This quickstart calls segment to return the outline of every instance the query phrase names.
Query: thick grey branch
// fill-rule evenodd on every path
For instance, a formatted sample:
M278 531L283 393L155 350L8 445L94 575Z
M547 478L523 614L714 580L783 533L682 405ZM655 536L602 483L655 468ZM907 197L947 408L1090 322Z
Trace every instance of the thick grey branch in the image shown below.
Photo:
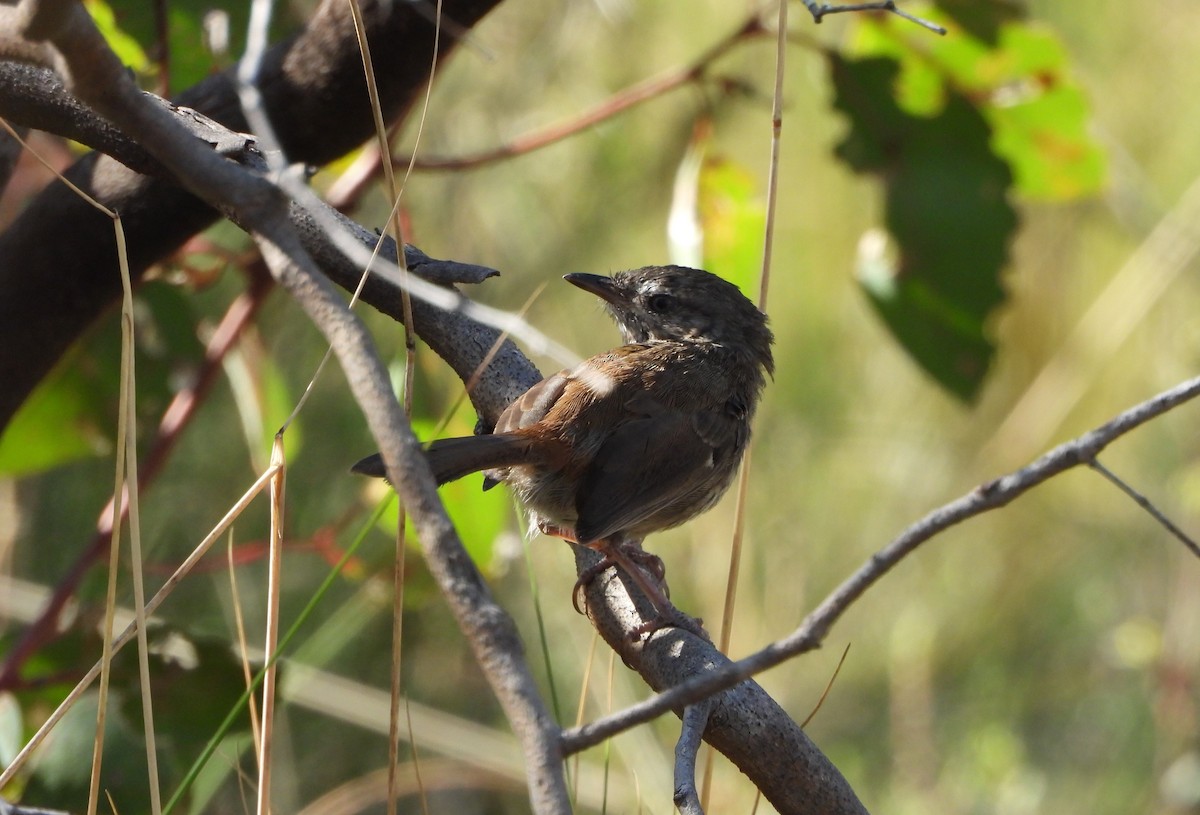
M470 380L500 335L497 330L483 325L459 311L442 311L417 298L412 299L414 331L450 365L463 382ZM527 389L541 379L540 373L510 340L505 340L468 395L482 421L490 428L503 410ZM361 276L361 267L340 252L314 218L300 207L293 207L293 221L306 248L334 281L348 290L355 289ZM446 277L462 279L472 269L495 273L482 267L435 261L409 246L405 255L410 270L432 282L451 282ZM401 323L403 315L400 290L385 280L373 275L364 286L361 297L364 301ZM365 246L373 247L378 236L328 207L328 215L338 221ZM394 243L387 237L382 255L394 257ZM484 274L479 272L467 281L483 280Z
M760 789L776 810L785 815L861 815L866 812L849 783L795 722L756 682L724 683L719 693L692 695L687 704L710 697L711 708L703 739L726 756ZM703 684L711 688L714 679L725 676L739 666L715 649L711 643L680 628L662 628L643 640L630 635L657 612L626 576L611 569L591 582L586 592L588 616L607 643L655 690ZM595 738L594 725L618 724L614 716L588 726L564 732L563 753L568 755L604 740ZM598 554L584 547L574 547L578 570L583 571L599 560ZM686 706L682 704L656 710L682 712ZM666 691L651 701L678 694ZM609 728L604 738L625 728ZM643 704L630 709L639 712Z
M70 95L52 71L9 63L0 63L0 108L15 122L65 135L112 156L143 174L175 181L174 175L142 146ZM498 330L484 326L457 311L442 311L418 299L414 301L414 330L466 381L471 377L499 336ZM470 394L477 412L490 424L525 389L540 379L539 373L510 341L504 342ZM305 207L292 205L291 220L307 250L334 282L351 291L358 286L362 268L340 252L330 239L329 234ZM144 94L147 101L165 106L196 137L213 146L217 152L261 172L265 167L249 139L192 110L174 108L151 94ZM405 248L408 269L431 283L449 287L462 283L478 284L499 272L479 265L436 260L410 246ZM362 291L362 300L400 322L403 317L400 292L381 278L371 277ZM379 239L378 235L322 204L323 219L332 219L370 251ZM394 257L394 241L384 238L383 257ZM39 86L44 91L31 94L21 90ZM20 83L20 88L8 86L6 77Z
M5 190L11 178L22 150L21 142L6 130L0 129L0 195ZM14 131L16 135L25 138L27 128L15 127Z

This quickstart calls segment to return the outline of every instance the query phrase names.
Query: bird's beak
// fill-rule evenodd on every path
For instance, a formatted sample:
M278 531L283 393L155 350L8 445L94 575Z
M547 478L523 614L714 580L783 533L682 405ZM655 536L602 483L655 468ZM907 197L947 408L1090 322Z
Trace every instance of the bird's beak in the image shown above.
M616 306L628 305L628 297L622 288L617 285L613 278L607 276L584 273L571 273L564 275L563 279L575 286L596 295L610 304Z

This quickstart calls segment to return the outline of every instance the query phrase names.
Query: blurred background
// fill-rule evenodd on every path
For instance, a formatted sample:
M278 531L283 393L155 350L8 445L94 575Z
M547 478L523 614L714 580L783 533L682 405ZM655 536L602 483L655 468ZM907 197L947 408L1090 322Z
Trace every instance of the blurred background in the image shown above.
M938 10L912 2L903 8L950 23L947 41L894 17L836 15L817 26L798 4L790 12L776 232L768 298L778 366L755 430L744 555L729 655L739 658L784 635L871 554L924 514L1196 373L1197 281L1200 75L1194 70L1200 7L1190 2L1064 4L1033 0L986 39ZM808 731L875 813L1200 813L1197 671L1200 665L1200 562L1098 474L1081 467L924 545L855 604L820 650L757 678L798 721L809 715L849 645L844 665ZM616 344L618 334L593 301L558 280L567 271L605 272L691 257L667 224L699 196L704 262L757 298L770 150L774 38L741 39L708 68L709 81L683 86L541 150L463 170L413 172L404 191L410 240L431 255L488 265L503 273L469 295L514 310L545 283L527 318L583 357ZM386 524L368 520L387 490L346 473L373 445L337 367L329 366L288 437L288 535L282 620L289 626L364 526L368 533L287 648L276 767L278 811L295 811L385 768L393 547ZM470 156L581 113L646 78L687 66L754 15L742 3L510 0L484 21L436 78L416 153L422 158ZM325 348L297 307L275 291L226 363L219 382L141 503L151 587L189 552L266 465L270 437L300 396ZM934 118L960 93L993 128L983 142L1014 167L1011 111L1029 111L1005 96L1070 90L1045 102L1056 141L1039 143L1048 167L1025 166L992 195L1020 220L960 246L963 224L921 218L931 234L904 243L899 222L923 216L886 162L868 168L838 145L875 136L834 81L834 62L900 54L899 97L913 115ZM86 544L111 487L119 325L112 314L67 361L95 417L75 454L23 469L14 450L35 444L15 425L0 444L0 572L12 578L0 646L7 647ZM528 806L509 729L412 544L407 565L403 669L432 812L523 812ZM523 521L504 489L481 494L477 476L442 489L474 558L520 626L533 664L566 724L645 698L648 689L610 655L570 604L574 558L559 540L523 538ZM267 506L260 500L237 521L231 542L236 588L219 553L161 611L160 751L176 784L240 691L242 678L226 644L236 642L235 593L252 643L262 639ZM179 258L140 291L139 409L148 431L246 278L211 247ZM954 386L926 369L953 348L936 343L924 368L904 346L903 313L889 330L877 274L902 282L920 239L951 248L968 291L996 291L977 311L983 361ZM582 811L670 812L675 719L668 717L588 752L573 769ZM1197 406L1184 406L1120 440L1101 459L1188 531L1200 530ZM0 764L99 651L93 628L105 583L98 569L83 586L78 622L26 666L27 687L0 697ZM732 495L705 517L646 542L664 560L675 604L720 630L735 512ZM238 724L188 794L192 811L241 811L254 761L247 730ZM28 799L77 806L91 712L51 741L25 787ZM476 420L450 371L424 347L417 352L416 426L426 436L454 409L442 435L469 434ZM716 757L709 812L753 812L756 791L734 767ZM127 794L120 811L140 811L138 749L110 749L106 784ZM133 653L113 727L115 744L140 740ZM398 374L403 366L399 326L363 311ZM388 201L373 189L353 217L382 228ZM228 224L209 233L212 246L242 252L246 240ZM1000 21L1014 5L949 3ZM354 160L319 171L313 186L327 191ZM379 804L323 802L312 811L382 811ZM399 155L418 143L415 114L398 136ZM948 151L940 172L973 177ZM3 200L9 214L27 193L15 186ZM168 634L186 642L187 659L172 656ZM919 66L951 78L939 92ZM932 189L928 212L947 208ZM536 358L546 373L562 362Z

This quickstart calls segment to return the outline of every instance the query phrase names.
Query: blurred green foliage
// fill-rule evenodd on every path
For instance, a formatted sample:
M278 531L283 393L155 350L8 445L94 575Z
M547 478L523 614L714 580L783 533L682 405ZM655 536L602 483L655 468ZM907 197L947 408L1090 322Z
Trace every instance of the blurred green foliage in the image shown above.
M1149 267L1177 269L1142 303L1111 296L1131 257L1200 174L1191 101L1200 91L1192 60L1200 12L1192 4L1030 3L1026 20L1010 1L949 0L936 4L956 25L944 40L887 15L837 15L816 28L796 5L787 60L779 198L769 304L779 366L756 428L748 532L731 653L741 656L788 632L847 574L922 514L1194 373L1199 331L1194 236L1179 230ZM827 648L760 677L767 689L800 720L812 709L847 642L848 661L809 730L875 812L1194 812L1200 800L1197 743L1200 569L1178 544L1097 476L1079 470L929 543L862 598L834 630ZM698 119L710 126L693 183L705 261L755 294L770 142L774 43L751 39L723 56L697 91L675 91L538 152L463 172L414 174L406 191L413 241L430 254L489 264L504 274L470 294L493 305L516 309L542 281L552 281L528 318L583 355L615 343L617 335L595 304L553 281L567 271L605 272L670 259L667 222ZM576 113L645 77L684 64L742 23L743 6L720 3L588 4L533 1L499 7L439 74L417 153L467 156ZM0 546L7 574L52 588L89 537L111 484L118 338L115 314L91 332L0 440ZM303 391L325 347L298 310L274 294L143 501L143 532L152 586L191 549L264 466L268 438ZM319 602L318 620L289 657L352 680L315 706L284 690L276 767L279 811L292 811L386 762L385 721L395 520L382 522ZM328 368L286 440L289 460L283 620L293 620L381 495L345 469L374 448L334 366ZM196 368L203 339L245 283L233 270L206 280L168 275L139 291L139 411L143 444L169 398ZM403 680L412 699L504 734L504 720L409 540ZM1186 530L1200 527L1195 408L1183 408L1116 444L1104 461L1150 496ZM525 533L504 489L481 494L470 478L443 492L475 558L531 645L538 633L517 537ZM570 608L571 558L561 542L539 539L529 545L560 697L574 700L590 666L587 717L608 707L607 654L588 662L592 631ZM664 558L677 604L719 626L733 510L731 499L705 517L647 543ZM670 812L673 721L663 720L614 740L608 800L613 811ZM171 787L217 709L178 700L237 683L215 646L211 673L180 674L162 664L160 749ZM164 623L193 643L235 642L231 584L220 552L163 607ZM259 501L235 524L236 591L253 642L264 624L266 509ZM104 580L85 583L81 622L27 666L30 679L82 671L97 654L91 627ZM229 743L198 784L196 810L240 812L247 795L236 774L254 764L244 739ZM455 405L461 385L424 349L419 350L415 424L428 434ZM114 757L143 761L136 718L115 736L104 782L122 812L141 811L145 776ZM200 6L171 4L173 88L186 86L214 62L197 44ZM524 799L463 781L470 789L434 794L432 812L521 812ZM15 700L26 737L64 687L60 682L1 700L0 750L11 751ZM423 754L449 752L464 765L494 765L491 730L428 747L445 722L418 738ZM717 760L712 812L750 812L754 792L736 770ZM25 785L43 803L78 808L78 778L57 773L52 759ZM115 23L153 53L146 4L112 2ZM599 749L582 763L581 811L599 802ZM398 368L401 334L389 320L364 315ZM647 689L616 665L613 704L643 698ZM373 191L355 217L382 226L387 203ZM473 416L457 409L442 434L471 433ZM885 228L884 252L865 256L862 246ZM80 767L89 749L63 730ZM123 704L135 699L136 682L122 673ZM416 142L416 120L405 124L402 151ZM8 622L0 647L11 647L20 627ZM214 237L240 246L225 226Z

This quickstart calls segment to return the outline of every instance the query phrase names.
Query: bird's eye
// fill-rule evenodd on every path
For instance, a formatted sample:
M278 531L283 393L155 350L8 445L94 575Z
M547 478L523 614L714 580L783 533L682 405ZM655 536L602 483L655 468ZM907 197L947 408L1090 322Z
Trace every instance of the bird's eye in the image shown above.
M675 298L668 294L662 293L658 293L650 296L647 301L647 306L649 310L655 313L661 314L671 310L674 306Z

